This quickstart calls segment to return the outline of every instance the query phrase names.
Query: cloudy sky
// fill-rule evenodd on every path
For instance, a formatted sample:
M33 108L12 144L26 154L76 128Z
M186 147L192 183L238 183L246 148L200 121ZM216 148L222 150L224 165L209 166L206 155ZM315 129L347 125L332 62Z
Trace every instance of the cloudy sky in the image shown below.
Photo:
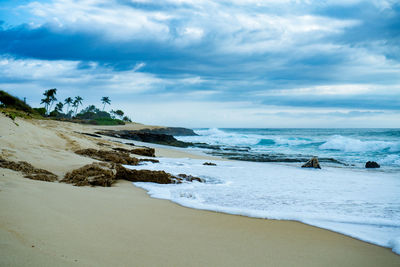
M228 1L194 0L48 0L44 1L12 0L0 0L0 88L21 98L26 97L29 104L38 106L44 89L57 87L59 100L78 95L84 98L84 105L95 104L101 107L101 96L109 96L113 102L111 108L124 110L133 120L144 123L193 127L400 127L400 2L396 0L235 0Z

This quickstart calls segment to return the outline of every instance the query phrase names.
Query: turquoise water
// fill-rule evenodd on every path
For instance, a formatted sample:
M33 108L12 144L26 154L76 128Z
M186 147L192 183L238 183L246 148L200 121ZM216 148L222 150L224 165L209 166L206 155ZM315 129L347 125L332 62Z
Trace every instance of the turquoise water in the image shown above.
M234 159L267 162L301 162L312 156L318 156L321 162L330 165L338 165L359 168L364 166L367 161L375 161L379 163L383 170L400 170L400 129L259 129L239 128L235 129L227 128L213 128L209 129L194 129L199 136L177 137L179 140L191 142L198 142L221 146L220 149L204 149L205 152L214 154L220 156Z

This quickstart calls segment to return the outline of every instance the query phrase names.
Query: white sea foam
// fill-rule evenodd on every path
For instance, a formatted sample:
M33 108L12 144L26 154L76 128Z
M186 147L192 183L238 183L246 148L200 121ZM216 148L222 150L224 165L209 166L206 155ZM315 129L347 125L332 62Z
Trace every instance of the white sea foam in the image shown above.
M211 129L198 130L194 131L200 136L181 136L177 137L179 140L191 142L204 142L210 144L224 145L237 146L243 146L248 145L252 146L257 145L273 144L293 146L312 143L312 141L304 138L283 137L279 136L272 136L256 134L246 134L228 131L224 131L217 128L209 128Z
M312 143L312 141L300 138L289 138L275 137L273 139L276 144L283 145L295 146L300 145L308 144Z
M251 134L253 135L235 133L231 132L226 132L216 128L210 128L212 129L198 130L194 131L200 136L181 136L177 137L180 141L197 142L204 142L209 144L218 145L244 146L249 145L255 145L263 138L262 136Z
M393 251L394 252L398 254L400 254L400 238L394 238L389 241L389 247L391 247Z
M189 159L176 159L160 158L160 163L141 166L133 166L129 168L142 169L163 170L175 174L184 173L204 178L206 183L193 182L189 183L164 185L149 183L134 183L140 187L146 189L151 196L158 198L168 199L185 206L195 208L261 218L295 220L345 234L365 241L392 248L396 253L400 253L400 176L396 173L387 173L374 170L356 170L337 168L325 168L321 170L305 169L289 166L268 163L238 162L227 161L217 162L218 166L203 166L201 160Z
M339 135L334 135L326 142L319 147L321 149L336 150L340 150L346 152L370 152L381 151L388 148L390 152L395 152L399 151L399 143L395 142L379 141L362 141L357 139L346 137Z
M399 155L391 154L393 155L388 155L380 161L381 164L385 164L389 165L400 166L400 157Z

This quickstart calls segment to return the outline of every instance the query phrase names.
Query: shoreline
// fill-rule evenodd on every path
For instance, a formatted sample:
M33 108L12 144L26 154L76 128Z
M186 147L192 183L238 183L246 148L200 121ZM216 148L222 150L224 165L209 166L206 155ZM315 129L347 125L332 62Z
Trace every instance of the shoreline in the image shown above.
M255 265L342 266L395 266L400 264L400 256L395 254L389 249L361 241L335 232L293 221L260 219L184 207L173 202L152 198L143 190L124 180L109 188L74 187L67 184L41 182L23 178L20 173L0 168L0 237L1 243L0 264L25 266L54 265L62 266L77 265L165 265L169 266L198 265L213 265L224 266ZM78 147L96 147L97 139L71 133L75 130L85 131L90 128L80 125L61 124L50 121L25 121L18 119L19 126L15 126L9 119L1 117L1 135L2 155L17 160L25 160L37 167L43 167L61 176L67 171L94 161L77 155L71 152ZM172 157L194 157L189 152L155 148L157 156ZM195 157L207 160L213 158L196 155ZM115 142L114 146L124 146Z

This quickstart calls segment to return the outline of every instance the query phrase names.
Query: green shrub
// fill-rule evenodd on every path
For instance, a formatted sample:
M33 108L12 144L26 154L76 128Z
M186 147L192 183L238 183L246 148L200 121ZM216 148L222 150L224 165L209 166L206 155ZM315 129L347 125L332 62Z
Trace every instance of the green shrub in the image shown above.
M2 90L0 90L0 101L2 105L2 107L6 108L10 108L18 110L21 110L29 113L33 113L33 109L23 101L9 94Z
M39 108L33 108L34 111L38 114L42 116L45 116L46 114L46 109L43 107Z
M109 118L98 118L90 121L91 124L100 125L125 125L125 124L122 120Z

